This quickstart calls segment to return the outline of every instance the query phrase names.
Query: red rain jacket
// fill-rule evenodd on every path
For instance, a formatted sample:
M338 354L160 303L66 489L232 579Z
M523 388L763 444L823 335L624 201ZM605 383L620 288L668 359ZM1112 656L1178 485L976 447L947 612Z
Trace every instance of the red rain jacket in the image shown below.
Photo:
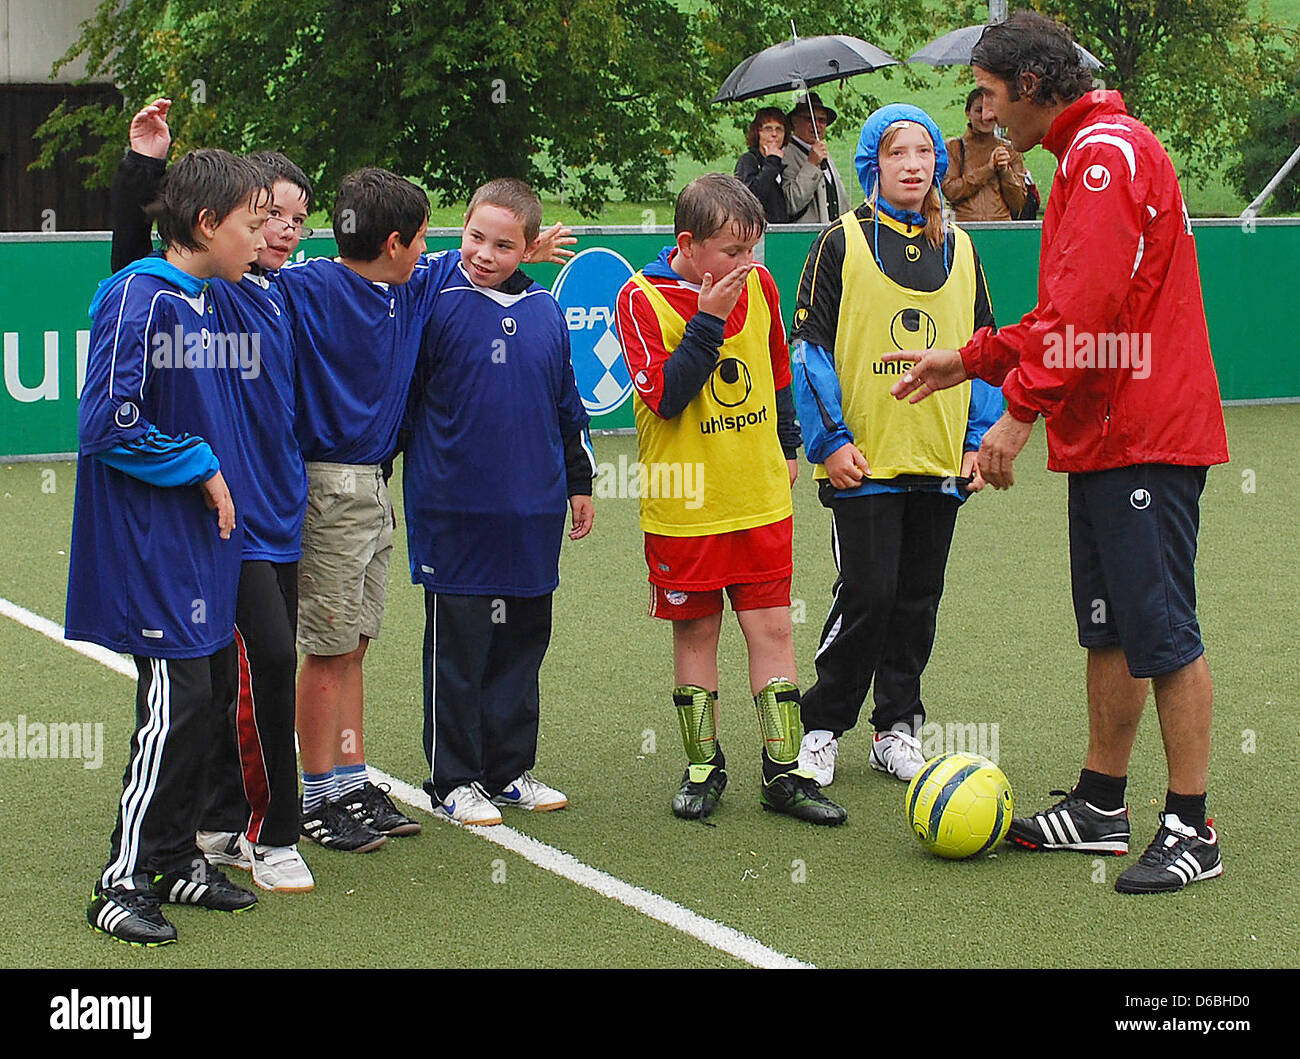
M982 327L960 352L968 373L1002 387L1011 416L1026 423L1045 415L1051 471L1084 472L1149 463L1207 466L1228 461L1228 452L1218 382L1211 356L1193 234L1173 165L1152 131L1128 114L1119 92L1096 90L1084 95L1056 117L1042 143L1059 161L1044 217L1037 306L1018 323L996 331Z

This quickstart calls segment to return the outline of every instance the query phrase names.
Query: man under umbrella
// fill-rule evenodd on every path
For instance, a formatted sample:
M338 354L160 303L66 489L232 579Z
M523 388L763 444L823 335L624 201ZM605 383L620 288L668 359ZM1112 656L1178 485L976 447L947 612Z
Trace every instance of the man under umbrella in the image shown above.
M825 106L817 93L809 93L797 99L788 116L792 133L790 144L784 149L783 188L791 223L811 223L828 224L851 206L843 181L830 158L824 137L827 126L836 120L836 112Z

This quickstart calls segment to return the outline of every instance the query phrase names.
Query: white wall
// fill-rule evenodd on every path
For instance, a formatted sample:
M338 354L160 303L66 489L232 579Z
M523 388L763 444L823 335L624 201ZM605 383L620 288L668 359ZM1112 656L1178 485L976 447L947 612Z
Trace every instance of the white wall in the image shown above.
M78 37L80 24L91 16L101 0L0 0L0 83L51 83L50 72L53 64ZM61 70L57 83L67 83L84 76L86 71L83 58Z

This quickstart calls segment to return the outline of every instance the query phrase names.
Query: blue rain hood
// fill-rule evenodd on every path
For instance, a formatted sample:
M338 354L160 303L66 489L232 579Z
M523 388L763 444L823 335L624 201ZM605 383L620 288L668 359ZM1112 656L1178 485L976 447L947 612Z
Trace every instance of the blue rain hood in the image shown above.
M854 160L860 183L868 200L879 184L879 150L882 137L890 126L901 121L909 121L919 124L926 129L933 143L935 154L934 184L938 186L946 173L949 162L942 134L933 119L923 110L910 104L894 103L880 108L873 112L864 123ZM900 221L916 223L920 215L909 211L896 210L881 200L879 206Z
M949 161L942 133L932 118L922 109L911 104L895 103L880 107L870 115L863 126L854 159L859 180L868 201L879 185L879 151L882 138L891 125L904 121L914 122L925 128L933 144L935 155L934 187L938 188L948 168ZM926 223L923 215L914 211L896 208L882 198L877 198L876 209L901 222L920 227ZM879 266L878 219L874 224L872 245L873 253ZM950 267L946 237L944 243L944 260L945 272Z
M116 273L99 283L89 308L89 315L93 318L107 295L130 276L141 273L160 277L171 283L188 296L195 297L208 285L208 280L194 277L168 262L158 253L150 255L132 262Z

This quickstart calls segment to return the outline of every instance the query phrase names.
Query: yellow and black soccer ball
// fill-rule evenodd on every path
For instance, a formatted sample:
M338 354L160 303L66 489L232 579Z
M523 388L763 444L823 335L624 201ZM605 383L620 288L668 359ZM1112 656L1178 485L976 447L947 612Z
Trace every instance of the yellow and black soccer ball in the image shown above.
M1012 819L1013 794L1006 776L992 761L979 755L962 753L947 753L931 758L909 784L905 804L909 825L921 844L937 855L950 859L961 859L988 852L1004 837Z

